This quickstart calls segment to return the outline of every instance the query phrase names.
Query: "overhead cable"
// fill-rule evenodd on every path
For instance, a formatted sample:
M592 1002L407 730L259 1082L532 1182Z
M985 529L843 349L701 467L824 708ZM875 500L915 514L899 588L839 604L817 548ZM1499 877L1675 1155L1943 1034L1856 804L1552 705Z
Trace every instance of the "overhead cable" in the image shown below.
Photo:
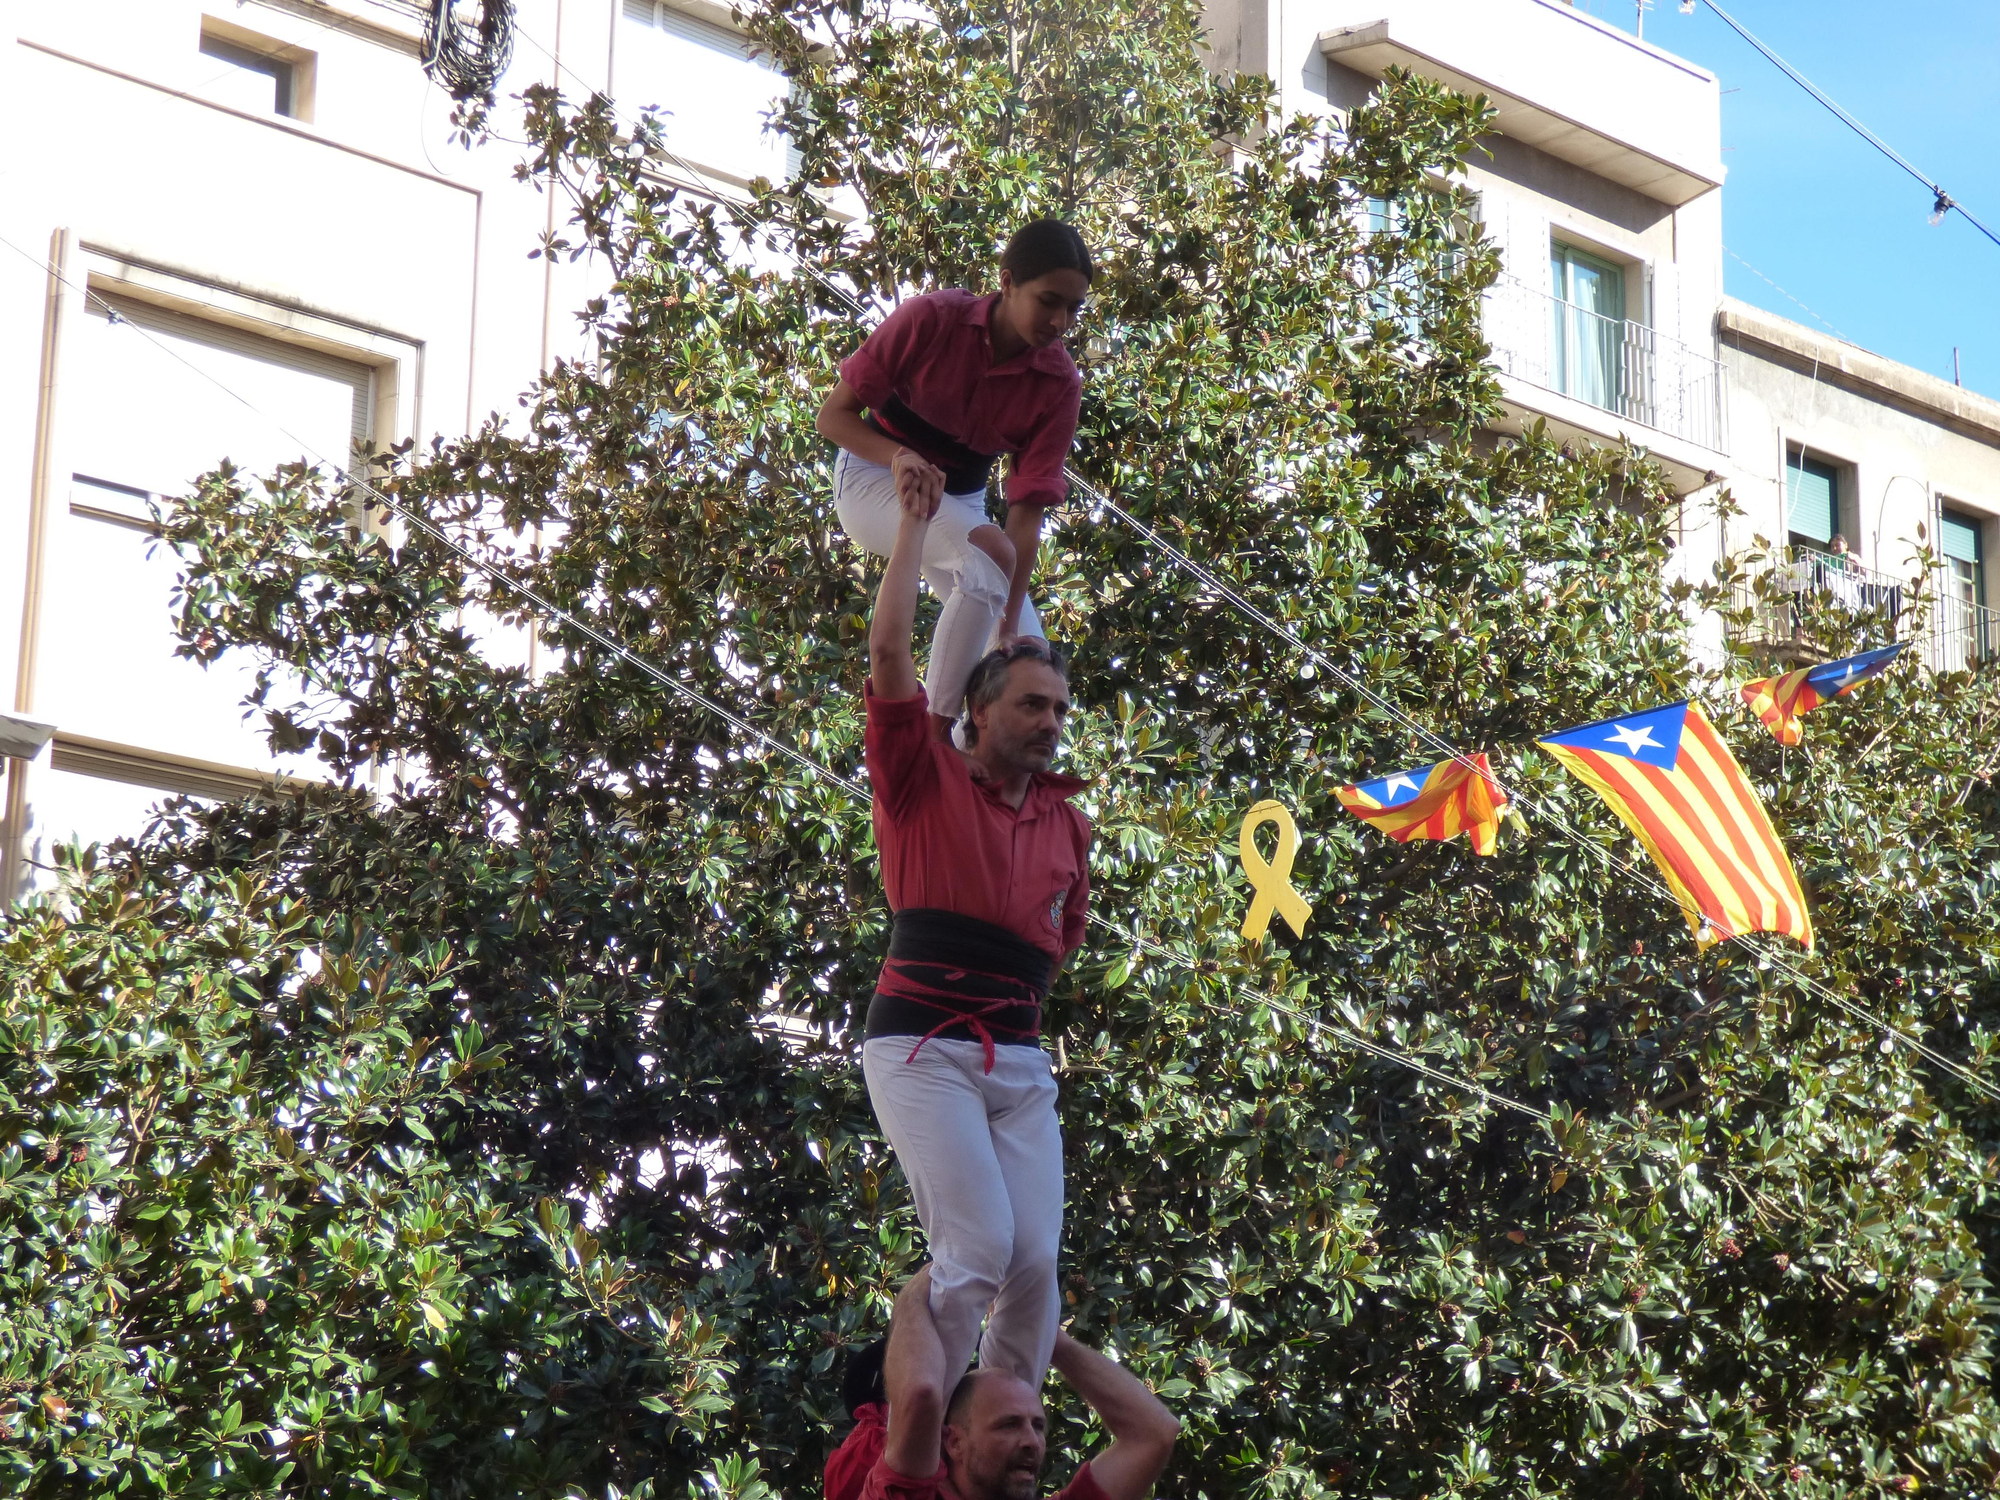
M1319 651L1291 629L1253 604L1248 598L1110 498L1068 464L1065 476L1097 503L1245 617L1288 643L1333 678L1450 760L1477 770L1471 756ZM2000 1090L1969 1068L1943 1055L1912 1033L1866 1010L1811 976L1773 946L1759 946L1746 934L1733 934L1725 940L1767 964L1848 1014L1857 1016L1985 1096L2000 1100ZM1680 900L1656 874L1623 859L1536 797L1517 789L1510 799L1538 815L1611 870L1677 907ZM703 171L662 145L660 153L691 176L746 232L766 228L715 186ZM870 313L856 297L794 251L786 250L787 258L862 318ZM524 28L520 35L583 88L591 85ZM615 115L618 102L604 95Z
M1937 223L1949 212L1955 211L1995 244L2000 244L2000 237L1951 196L1941 185L1917 168L1747 29L1714 0L1703 0L1716 15L1749 44L1879 152L1926 187L1933 195L1932 222Z
M450 551L463 563L508 590L538 612L573 629L616 657L761 745L868 803L871 789L759 727L578 616L556 604L494 564L473 553L426 516L406 506L330 458L243 395L113 308L102 296L70 280L57 267L2 236L0 243L38 265L75 293L97 300L114 318L249 410L352 488ZM1351 1048L1507 1110L1544 1122L1555 1118L1550 1111L1516 1100L1429 1064L1414 1055L1307 1012L1253 985L1231 987L1312 1035L1346 1043ZM1202 978L1210 973L1205 965L1093 912L1088 919L1126 944Z

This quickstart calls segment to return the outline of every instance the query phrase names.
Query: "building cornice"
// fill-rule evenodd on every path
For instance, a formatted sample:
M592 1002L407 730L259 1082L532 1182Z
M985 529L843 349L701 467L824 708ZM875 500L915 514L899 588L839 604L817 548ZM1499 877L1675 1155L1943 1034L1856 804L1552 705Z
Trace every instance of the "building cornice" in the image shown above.
M1451 25L1449 16L1408 6L1374 21L1333 27L1318 34L1317 48L1331 62L1376 79L1396 66L1467 95L1483 95L1494 108L1494 130L1669 206L1678 207L1719 188L1725 174L1720 162L1658 128L1633 132L1635 120L1657 124L1657 115L1626 106L1622 113L1601 95L1555 90L1564 102L1555 103L1545 71L1497 61L1481 43L1492 40ZM1674 100L1693 108L1682 95L1698 95L1703 109L1714 110L1714 76L1641 45L1646 62L1674 80ZM1582 21L1560 6L1540 6L1529 17L1545 12ZM1590 30L1623 41L1615 29L1596 24Z
M1717 315L1717 330L1723 344L1766 358L1861 395L1890 404L1984 442L2000 446L2000 401L1975 393L1931 375L1731 298L1725 299Z

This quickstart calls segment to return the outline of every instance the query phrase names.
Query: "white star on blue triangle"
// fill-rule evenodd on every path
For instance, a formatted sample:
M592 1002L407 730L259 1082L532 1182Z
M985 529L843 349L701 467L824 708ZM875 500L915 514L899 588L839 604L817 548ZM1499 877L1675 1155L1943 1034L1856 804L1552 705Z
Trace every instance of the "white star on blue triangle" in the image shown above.
M1383 778L1358 784L1355 789L1385 809L1416 799L1433 766L1425 766L1410 770L1398 772Z
M1667 770L1676 765L1687 708L1686 700L1637 713L1581 726L1544 737L1538 742L1626 757Z
M1902 643L1816 666L1808 672L1806 683L1824 698L1838 696L1883 671L1903 649Z

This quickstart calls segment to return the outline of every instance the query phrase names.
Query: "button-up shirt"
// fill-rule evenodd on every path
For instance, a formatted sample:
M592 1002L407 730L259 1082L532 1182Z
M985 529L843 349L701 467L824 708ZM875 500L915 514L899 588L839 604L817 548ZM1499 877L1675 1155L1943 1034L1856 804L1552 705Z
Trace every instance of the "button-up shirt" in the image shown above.
M1075 436L1082 381L1068 353L1058 341L994 364L989 322L998 298L951 288L906 300L840 366L840 376L868 408L877 409L893 395L921 419L979 454L1015 454L1005 491L1008 504L1060 505L1069 495L1063 468ZM912 440L908 445L936 464L942 460Z
M1087 783L1052 771L1033 774L1021 807L1013 808L993 784L974 778L965 757L949 743L932 739L927 699L921 687L912 699L886 700L876 697L870 685L866 698L865 758L873 790L873 819L890 909L926 908L950 911L1004 928L1059 959L1082 944L1088 899L1089 820L1067 800Z
M914 1479L901 1474L884 1457L878 1459L867 1475L861 1493L861 1500L960 1500L959 1493L949 1480L947 1466L941 1463L937 1473L926 1479ZM1051 1500L1108 1500L1095 1478L1087 1460L1062 1490Z

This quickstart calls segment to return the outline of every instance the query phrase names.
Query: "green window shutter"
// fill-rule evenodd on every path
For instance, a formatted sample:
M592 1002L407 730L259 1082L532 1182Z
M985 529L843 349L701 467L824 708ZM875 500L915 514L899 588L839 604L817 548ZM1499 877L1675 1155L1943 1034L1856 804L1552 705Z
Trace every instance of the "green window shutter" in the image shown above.
M1826 546L1838 530L1836 472L1833 467L1809 458L1800 458L1787 466L1788 529L1794 539L1811 545Z
M1947 509L1941 513L1940 530L1940 549L1946 557L1977 565L1981 560L1981 535L1979 519Z

